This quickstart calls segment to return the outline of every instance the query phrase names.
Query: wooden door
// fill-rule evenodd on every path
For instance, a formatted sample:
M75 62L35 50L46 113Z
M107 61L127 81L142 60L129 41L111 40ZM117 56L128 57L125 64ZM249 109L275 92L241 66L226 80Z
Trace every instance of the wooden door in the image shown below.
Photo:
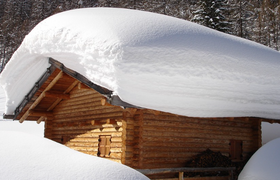
M98 154L99 157L110 157L110 153L111 141L111 136L109 135L100 135L99 138Z

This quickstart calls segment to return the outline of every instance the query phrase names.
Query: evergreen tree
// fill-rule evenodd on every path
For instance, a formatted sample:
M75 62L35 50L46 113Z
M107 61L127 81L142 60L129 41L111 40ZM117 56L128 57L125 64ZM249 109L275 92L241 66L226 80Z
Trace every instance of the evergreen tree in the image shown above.
M236 35L240 37L248 39L252 39L253 34L252 33L252 28L256 19L256 15L255 11L257 4L255 0L230 0L231 8L231 13L232 15L230 19L231 19L232 23L232 34Z
M226 14L227 15L229 10L227 6L227 1L225 0L202 0L199 4L199 9L192 13L196 14L195 15L193 19L191 20L195 22L216 30L224 32L228 32L230 28L230 24L227 20Z

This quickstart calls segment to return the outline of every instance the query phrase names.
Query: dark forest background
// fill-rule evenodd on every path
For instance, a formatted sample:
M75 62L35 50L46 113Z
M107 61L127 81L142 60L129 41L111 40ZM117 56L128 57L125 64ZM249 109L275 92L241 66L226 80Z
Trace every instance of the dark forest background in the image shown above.
M95 7L114 7L134 9L149 11L176 17L194 22L223 32L251 40L263 44L276 50L280 50L280 0L0 0L0 57L1 67L4 67L14 52L21 43L23 39L32 29L37 24L44 19L56 13L76 8Z

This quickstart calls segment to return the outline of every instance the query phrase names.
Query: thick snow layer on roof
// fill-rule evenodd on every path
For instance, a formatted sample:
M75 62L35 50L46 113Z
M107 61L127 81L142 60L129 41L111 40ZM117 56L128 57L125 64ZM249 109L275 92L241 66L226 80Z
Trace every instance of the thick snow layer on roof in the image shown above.
M103 8L89 8L63 12L50 17L38 24L26 37L7 65L1 76L1 82L7 94L6 114L11 114L48 66L48 56L61 62L67 67L80 73L93 82L111 90L124 101L137 106L188 116L205 117L254 116L280 119L280 53L266 47L250 41L221 33L187 21L171 17L147 12L125 9Z
M126 166L109 160L81 153L45 138L25 133L12 131L0 131L0 141L1 145L0 150L0 171L1 177L0 179L15 180L21 179L22 180L48 179L57 180L78 180L87 179L110 180L114 180L118 179L125 180L148 180L147 177L135 170Z
M238 178L238 180L278 180L280 176L280 158L279 154L280 144L280 138L271 141L266 144L262 147L252 156L243 169Z

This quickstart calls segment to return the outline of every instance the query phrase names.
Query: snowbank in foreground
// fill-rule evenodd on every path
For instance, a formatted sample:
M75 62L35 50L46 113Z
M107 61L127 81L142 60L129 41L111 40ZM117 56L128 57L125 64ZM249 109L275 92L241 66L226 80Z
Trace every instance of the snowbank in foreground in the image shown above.
M239 176L238 180L278 180L280 176L280 157L279 153L280 145L280 138L271 141L266 144L257 151L251 158L247 163L242 171Z
M6 113L11 115L34 84L48 67L48 56L61 62L67 67L80 73L93 82L111 90L124 101L137 106L188 116L205 117L226 117L253 116L280 119L280 53L269 48L247 40L224 34L184 20L153 13L126 9L102 8L88 8L63 12L50 17L38 24L25 39L13 56L2 73L0 80L8 96Z
M137 180L135 179L147 180L148 178L135 170L123 165L104 159L84 154L76 151L47 139L23 133L4 131L0 131L0 175L0 179L15 180L21 179L22 180L40 179L63 180L95 179L106 180L114 180L118 179L125 180Z
M6 97L4 91L1 86L0 88L0 131L14 131L27 132L32 134L35 135L43 137L44 135L44 122L37 124L36 122L32 121L27 121L22 124L17 121L7 120L3 120L2 114L4 113Z

